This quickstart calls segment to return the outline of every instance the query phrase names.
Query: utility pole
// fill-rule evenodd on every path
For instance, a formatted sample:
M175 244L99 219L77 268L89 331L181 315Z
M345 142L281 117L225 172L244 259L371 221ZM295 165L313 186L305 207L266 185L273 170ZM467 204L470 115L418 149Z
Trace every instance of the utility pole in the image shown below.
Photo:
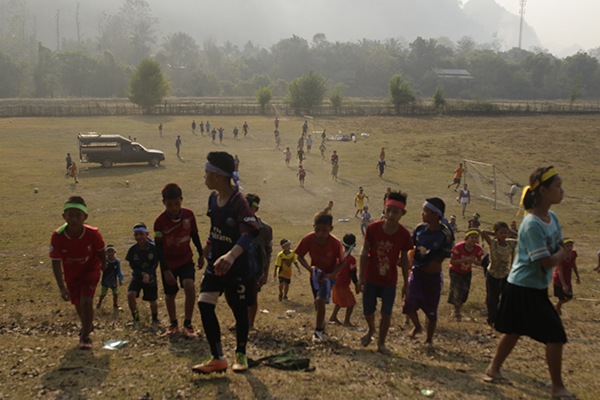
M522 37L523 23L525 10L525 6L527 2L527 0L519 0L520 6L520 20L519 37L518 46L520 50L522 46Z

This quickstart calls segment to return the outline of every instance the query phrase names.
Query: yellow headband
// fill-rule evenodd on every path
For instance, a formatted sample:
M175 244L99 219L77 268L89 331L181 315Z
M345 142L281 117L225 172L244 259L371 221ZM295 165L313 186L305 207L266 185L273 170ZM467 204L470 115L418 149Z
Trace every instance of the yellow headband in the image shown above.
M469 236L474 234L479 235L479 231L471 229L472 230L467 230L465 234L465 239L469 237Z
M572 239L568 238L566 239L564 239L563 244L565 244L565 245L569 243L573 244L575 242Z
M536 189L542 184L551 178L558 174L558 173L554 168L550 168L545 172L541 175L540 179L533 183L530 187L532 191Z

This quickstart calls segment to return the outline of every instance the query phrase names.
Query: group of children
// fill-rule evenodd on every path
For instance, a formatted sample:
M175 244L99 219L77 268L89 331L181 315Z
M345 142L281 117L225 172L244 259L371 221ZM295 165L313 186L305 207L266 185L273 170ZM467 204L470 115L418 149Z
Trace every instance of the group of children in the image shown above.
M570 271L574 271L579 281L572 241L563 238L558 218L549 208L563 199L562 180L553 167L537 169L530 177L530 186L524 189L524 208L528 210L516 239L511 239L508 224L498 222L492 231L467 230L462 241L455 245L454 231L445 217L445 202L437 197L427 198L420 209L422 222L411 232L399 222L406 212L407 194L397 191L386 192L383 218L367 225L358 265L351 254L356 244L355 236L347 233L341 241L333 235L333 216L325 210L314 215L313 231L303 236L293 251L290 240L281 240L282 251L277 255L275 276L279 279L279 301L287 298L293 264L300 273L300 264L309 272L316 314L312 342L322 342L326 336L326 305L333 299L336 306L329 321L339 322L337 315L341 308L347 308L344 324L348 325L356 300L349 284L354 281L356 293L362 293L363 312L368 328L360 343L368 347L377 331L377 351L389 355L386 340L397 292L398 268L402 274L403 312L413 324L412 337L423 331L417 312L422 309L427 319L426 343L433 343L443 280L443 260L450 258L450 301L455 307L454 317L459 320L462 305L467 300L473 266L482 266L483 251L478 241L480 235L490 247L490 263L487 267L488 322L502 333L495 355L486 371L486 380L505 381L501 367L521 336L525 335L545 344L554 397L575 398L563 385L561 371L562 348L567 339L560 316L561 306L571 296ZM135 245L130 248L126 258L133 271L128 293L128 301L134 320L140 319L135 302L141 291L151 304L153 321L157 318L157 268L159 264L170 322L168 333L175 334L179 329L174 299L180 287L185 291L185 313L182 333L188 338L196 335L191 323L195 297L195 264L190 242L197 248L199 270L207 260L197 304L212 357L191 369L197 373L223 372L228 366L221 344L221 331L215 310L218 299L223 293L234 315L237 344L232 369L239 373L248 369L246 348L249 326L248 306L256 305L256 288L269 268L258 277L253 244L260 231L254 209L232 184L234 158L226 152L210 152L205 165L205 185L214 192L209 197L207 214L211 222L209 237L202 247L193 212L182 207L182 190L175 184L167 184L162 192L165 211L155 219L155 242L148 240L148 229L141 223L134 226ZM106 246L98 230L85 224L88 214L87 206L81 197L71 197L63 206L65 223L52 234L50 251L54 273L62 298L73 302L81 320L80 348L91 349L90 334L93 328L93 298L100 274L109 264L118 270L113 248ZM560 300L555 307L547 298L547 288L551 281ZM379 301L381 318L377 329L374 317ZM110 288L123 281L117 272L117 278L105 284ZM100 304L107 292L102 291Z

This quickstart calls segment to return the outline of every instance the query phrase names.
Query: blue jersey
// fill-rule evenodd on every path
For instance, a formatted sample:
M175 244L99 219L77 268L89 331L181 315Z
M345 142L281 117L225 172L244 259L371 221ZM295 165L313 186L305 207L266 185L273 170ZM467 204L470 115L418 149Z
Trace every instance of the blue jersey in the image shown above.
M124 279L120 266L120 261L117 257L114 261L107 260L107 266L106 270L102 273L101 285L105 287L112 288L117 288L117 279L121 283Z
M454 244L454 236L451 229L444 224L441 224L441 230L430 230L428 224L420 224L415 229L412 237L415 248L413 266L417 268L423 268L431 261L435 260L440 262L447 258L450 258L452 249Z
M246 200L237 189L228 200L226 204L221 207L217 205L217 193L213 192L209 197L207 214L211 221L211 226L208 241L210 245L207 257L208 263L205 274L214 274L214 264L217 259L228 252L238 243L244 251L235 261L227 275L233 277L247 279L256 273L256 265L255 258L252 254L252 241L259 231L258 223Z
M553 268L546 268L540 263L540 259L551 256L556 251L563 238L560 224L555 213L549 211L551 219L548 224L532 214L527 214L524 219L519 229L518 236L517 252L510 272L508 276L508 282L518 286L528 287L538 289L546 289L552 281Z
M150 277L149 283L152 283L156 281L156 271L158 264L158 258L154 242L148 239L146 247L143 250L137 243L129 248L126 258L132 270L132 278L135 280L142 280L142 273L147 273Z

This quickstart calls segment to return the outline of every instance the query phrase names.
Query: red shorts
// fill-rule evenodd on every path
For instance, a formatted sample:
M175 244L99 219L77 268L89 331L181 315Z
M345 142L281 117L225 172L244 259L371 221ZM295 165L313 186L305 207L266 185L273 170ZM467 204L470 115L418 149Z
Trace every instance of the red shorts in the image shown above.
M92 298L95 296L95 292L101 276L101 271L95 271L71 280L68 282L66 284L70 299L71 303L77 306L80 302L81 297L88 297Z
M340 307L345 308L355 306L356 302L354 295L351 290L349 286L345 286L334 284L332 291L332 300L334 304Z

